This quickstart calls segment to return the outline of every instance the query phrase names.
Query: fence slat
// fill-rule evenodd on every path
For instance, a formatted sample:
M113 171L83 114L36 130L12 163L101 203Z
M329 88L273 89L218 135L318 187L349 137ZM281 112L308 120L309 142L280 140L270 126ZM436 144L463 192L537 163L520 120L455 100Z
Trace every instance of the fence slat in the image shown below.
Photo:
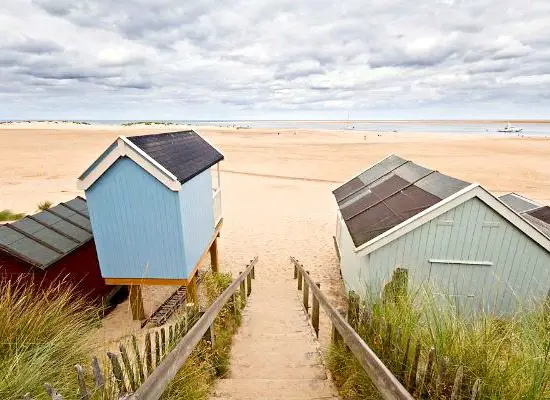
M120 393L123 394L127 392L126 387L124 380L124 377L121 366L118 360L118 358L114 353L108 352L107 355L111 362L112 367L112 371Z
M77 364L76 363L75 368L77 376L78 386L79 384L78 399L81 400L89 400L90 398L90 394L86 386L85 378L84 374L84 370L81 365Z
M58 393L58 392L51 384L47 383L45 383L44 386L47 393L51 400L63 400L63 399L62 395Z
M241 308L243 308L245 306L246 302L246 293L245 280L242 280L240 284L240 296ZM243 271L239 272L239 276L241 276L243 272L241 272Z
M453 387L451 395L451 400L455 400L459 398L463 375L463 368L464 367L460 366L457 371L455 378Z
M94 356L91 363L95 381L95 389L99 389L103 388L105 382L102 373L98 359Z
M317 337L318 339L319 335L319 302L316 296L312 294L312 324ZM317 281L316 285L319 289L321 284Z
M163 359L166 354L166 336L165 329L163 326L160 331L161 339L161 356Z
M151 336L150 332L148 332L145 337L145 352L144 356L145 360L147 375L148 376L152 373L153 369L152 362L152 355L151 340Z
M438 374L436 380L436 398L439 398L440 395L442 390L442 386L446 376L448 363L448 358L444 357L441 361L438 367Z
M159 331L155 331L155 367L156 367L160 364L161 360L160 341Z
M435 348L433 347L432 346L428 354L428 359L424 375L422 381L422 385L419 393L421 398L423 394L427 392L432 380L434 360L435 358Z
M139 349L137 339L135 335L132 335L132 347L134 355L134 358L137 365L137 373L136 380L138 380L138 384L141 385L145 380L143 363L144 361L144 356L142 359Z
M251 273L249 273L246 280L247 282L247 296L250 296L252 288L252 280Z
M476 400L477 396L481 386L481 380L479 377L475 382L472 388L471 395L471 399L469 400Z
M124 365L130 386L130 387L133 391L137 390L138 384L137 386L132 365L128 356L127 350L123 344L120 344L119 347L121 353L121 357Z
M415 353L411 370L409 378L409 391L410 393L414 393L417 385L417 377L419 358L420 358L421 346L420 339L418 339L416 345Z
M410 345L411 338L410 335L407 339L405 349L402 360L399 375L400 379L404 382L406 382L405 377L406 379L406 375L408 360Z
M170 325L169 328L168 346L169 348L173 347L174 343L174 329L173 325Z
M302 274L300 270L298 272L297 283L297 287L299 291L302 290Z

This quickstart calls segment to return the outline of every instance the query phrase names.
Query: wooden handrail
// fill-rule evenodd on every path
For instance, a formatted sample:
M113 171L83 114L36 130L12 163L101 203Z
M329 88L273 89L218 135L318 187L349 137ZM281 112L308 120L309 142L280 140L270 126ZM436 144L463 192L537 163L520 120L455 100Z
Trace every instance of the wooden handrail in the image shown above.
M133 394L126 398L128 400L158 400L189 356L196 346L202 339L213 323L218 314L236 291L240 288L241 282L245 281L257 262L258 257L255 257L250 263L245 270L211 305L197 322L170 352L145 381Z
M323 307L333 326L341 336L344 342L355 356L381 395L385 399L413 400L412 396L365 342L349 324L344 317L330 302L296 258L290 257L291 262L293 263L296 270L298 279L303 279L305 284L319 303Z

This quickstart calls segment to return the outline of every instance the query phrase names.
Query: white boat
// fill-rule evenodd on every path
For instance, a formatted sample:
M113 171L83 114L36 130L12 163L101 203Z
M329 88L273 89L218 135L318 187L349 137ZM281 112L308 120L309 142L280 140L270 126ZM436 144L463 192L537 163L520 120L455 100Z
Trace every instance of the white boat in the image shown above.
M523 128L520 128L513 126L509 121L504 128L499 130L498 131L498 132L511 133L518 133L523 131Z

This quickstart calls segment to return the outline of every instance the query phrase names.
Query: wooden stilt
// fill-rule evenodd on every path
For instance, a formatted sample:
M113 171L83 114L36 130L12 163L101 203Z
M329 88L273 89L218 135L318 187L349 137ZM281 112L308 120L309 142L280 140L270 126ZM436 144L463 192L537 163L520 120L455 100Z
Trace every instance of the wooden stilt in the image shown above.
M133 320L144 320L145 316L143 301L141 287L140 285L131 285L129 289L130 289L130 303L132 314Z
M217 237L212 243L210 250L211 266L212 272L216 273L219 272L218 250L217 243Z
M197 296L196 277L196 273L191 279L187 287L187 301L192 303L196 303L197 301Z

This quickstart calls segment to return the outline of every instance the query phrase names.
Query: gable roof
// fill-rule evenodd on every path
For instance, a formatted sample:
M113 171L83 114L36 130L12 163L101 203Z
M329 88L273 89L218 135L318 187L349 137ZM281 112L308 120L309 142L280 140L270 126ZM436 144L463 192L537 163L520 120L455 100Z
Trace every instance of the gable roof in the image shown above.
M498 199L485 189L478 184L472 184L465 188L419 213L407 220L360 246L355 249L356 253L361 255L370 253L387 244L446 212L475 197L483 202L489 207L537 243L547 251L550 252L550 237L548 237L536 226L530 223L516 212Z
M92 239L91 227L86 200L79 196L67 202L62 203L50 208L12 223L0 225L0 252L5 252L25 262L43 270L61 259Z
M456 179L419 165L395 155L390 155L333 191L340 211L356 247L359 247L417 214L470 185L470 183Z
M513 192L504 195L500 196L499 195L499 199L515 211L519 213L525 212L529 210L535 209L543 206L532 200Z
M194 131L185 131L129 137L120 136L117 141L110 145L105 151L79 178L78 187L84 190L88 189L105 171L121 157L128 157L139 165L173 191L178 191L182 184L221 161L224 157L219 151Z

